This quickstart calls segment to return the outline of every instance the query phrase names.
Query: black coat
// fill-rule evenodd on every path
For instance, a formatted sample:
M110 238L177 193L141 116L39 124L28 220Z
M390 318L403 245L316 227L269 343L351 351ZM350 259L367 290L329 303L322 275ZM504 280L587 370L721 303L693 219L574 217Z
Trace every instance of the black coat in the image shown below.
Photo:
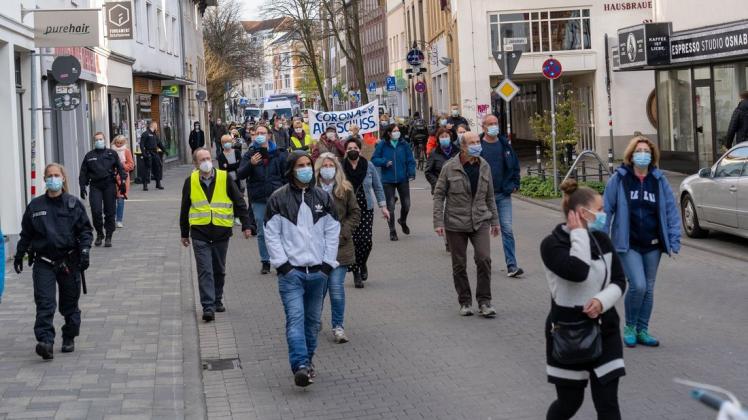
M229 163L224 153L219 153L216 159L217 159L219 169L224 170L230 173L233 172L235 173L238 169L241 162L241 150L237 149L232 149L235 154L236 162L232 164Z
M193 153L198 148L205 146L205 135L203 130L191 130L189 137L189 145Z
M90 184L97 187L103 187L109 184L115 184L115 175L119 175L120 179L126 180L128 175L123 166L117 153L111 149L93 149L84 156L79 175L79 184L82 191Z
M724 144L726 148L730 148L733 144L737 144L744 141L748 140L748 100L742 100L734 111L729 124L727 134L724 140Z
M83 203L75 197L66 193L52 199L46 194L32 200L27 207L22 220L20 236L17 246L17 256L32 250L43 257L56 260L65 256L70 251L81 251L90 248L93 239L92 228Z
M265 203L274 191L286 183L286 178L285 176L287 155L285 151L278 149L266 159L264 159L257 165L252 165L251 158L255 153L261 152L259 148L252 147L242 156L240 164L237 170L237 176L239 180L247 179L247 190L250 202L256 202Z
M438 146L433 150L428 159L424 173L427 180L431 186L432 193L433 195L434 188L439 177L443 165L451 158L458 154L460 150L458 142L453 142L449 155L446 155L441 146Z

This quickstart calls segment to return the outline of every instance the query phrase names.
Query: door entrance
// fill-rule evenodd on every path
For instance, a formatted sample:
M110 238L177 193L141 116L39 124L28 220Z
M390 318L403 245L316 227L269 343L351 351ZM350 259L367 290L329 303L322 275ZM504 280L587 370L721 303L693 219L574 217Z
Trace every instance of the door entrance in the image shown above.
M709 167L714 161L715 150L714 149L714 133L712 121L712 103L713 99L711 85L709 80L695 82L694 103L695 108L696 140L698 151L698 164L700 168Z

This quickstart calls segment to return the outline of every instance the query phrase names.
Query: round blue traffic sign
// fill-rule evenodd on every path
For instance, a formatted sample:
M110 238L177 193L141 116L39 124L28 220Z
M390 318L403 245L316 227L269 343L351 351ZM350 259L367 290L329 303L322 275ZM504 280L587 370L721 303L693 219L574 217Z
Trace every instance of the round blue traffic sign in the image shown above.
M414 48L409 51L406 57L407 62L412 66L420 66L423 62L425 57L422 51L418 49Z
M562 73L562 68L561 63L557 60L553 58L549 58L543 63L542 68L542 72L544 76L548 79L556 79L560 77Z

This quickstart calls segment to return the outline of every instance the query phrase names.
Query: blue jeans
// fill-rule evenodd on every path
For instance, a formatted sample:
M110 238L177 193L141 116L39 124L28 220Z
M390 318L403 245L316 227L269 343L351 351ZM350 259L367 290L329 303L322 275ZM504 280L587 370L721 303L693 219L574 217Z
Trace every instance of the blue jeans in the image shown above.
M252 209L255 219L257 222L257 240L259 253L261 262L269 262L270 258L267 250L264 233L264 221L266 206L266 202L252 202Z
M294 269L287 274L278 276L279 291L286 315L286 334L289 356L289 362L294 373L303 365L308 367L314 355L317 345L317 336L320 328L322 307L324 296L324 292L327 282L327 276L321 272L309 273L302 272Z
M495 193L495 199L499 217L499 221L504 255L507 267L509 269L517 267L517 263L515 253L515 241L512 229L512 207L511 194Z
M629 285L625 298L625 319L627 325L635 326L638 331L647 330L653 307L653 294L656 275L662 252L658 249L642 254L630 248L627 252L618 254L621 260Z
M332 271L328 279L327 286L325 289L325 295L327 295L328 289L330 294L331 316L331 324L332 328L340 327L344 327L345 294L344 283L348 267L344 265L340 265Z
M117 198L116 203L116 216L115 218L116 222L123 222L125 206L125 199L123 198Z

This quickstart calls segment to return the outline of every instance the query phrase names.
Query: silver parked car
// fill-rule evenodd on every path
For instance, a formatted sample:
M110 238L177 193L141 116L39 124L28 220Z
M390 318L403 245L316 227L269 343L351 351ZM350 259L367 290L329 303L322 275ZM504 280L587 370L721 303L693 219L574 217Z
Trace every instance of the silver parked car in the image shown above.
M714 230L748 238L748 142L743 142L734 146L726 153L710 168L702 168L697 174L688 177L680 184L680 202L683 225L687 235L694 238L704 237L708 234L708 230Z

